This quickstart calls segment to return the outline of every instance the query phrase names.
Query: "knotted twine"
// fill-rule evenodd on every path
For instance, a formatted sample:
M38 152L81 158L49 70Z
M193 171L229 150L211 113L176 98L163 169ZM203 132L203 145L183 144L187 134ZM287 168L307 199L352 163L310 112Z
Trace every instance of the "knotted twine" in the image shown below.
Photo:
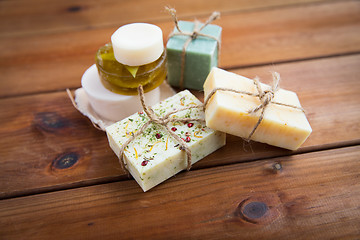
M209 94L206 98L204 102L204 108L205 110L212 96L218 91L225 91L252 96L254 97L258 97L260 101L260 105L253 109L248 111L249 114L255 113L261 110L261 112L258 120L254 127L247 138L245 139L248 143L251 139L251 138L262 121L266 110L270 103L278 105L292 108L301 110L301 111L305 112L303 108L293 105L273 101L276 92L279 88L280 74L276 72L272 72L273 83L269 90L262 90L259 78L257 76L253 81L256 87L258 94L255 93L227 88L214 88Z
M192 32L185 32L181 30L178 24L178 19L176 15L176 10L173 8L165 7L165 9L169 12L173 19L175 24L175 26L178 31L179 32L173 32L169 35L168 39L174 36L182 35L180 36L189 36L189 37L184 44L182 49L181 58L181 66L180 73L179 88L182 89L184 88L184 80L185 64L185 60L186 50L191 41L195 40L198 36L200 36L210 38L216 41L217 43L217 48L219 53L220 45L220 40L213 36L206 34L200 33L205 27L213 21L219 18L220 17L220 13L215 11L212 14L202 26L198 29L200 22L197 20L194 21L194 28Z
M178 135L174 133L168 125L168 123L173 122L179 122L200 121L204 121L204 119L194 118L178 118L170 117L172 114L189 109L197 108L202 109L204 105L190 106L175 110L166 114L166 115L162 117L157 115L153 110L153 109L145 104L145 98L143 89L142 85L138 85L138 90L142 107L145 112L149 118L149 119L140 129L135 132L133 132L131 136L123 143L120 149L119 160L122 168L127 171L126 167L126 162L124 158L124 152L129 143L133 141L136 137L143 133L146 128L152 123L158 124L163 126L172 137L178 142L180 146L180 150L185 151L187 158L187 170L189 171L191 167L191 149L187 145Z

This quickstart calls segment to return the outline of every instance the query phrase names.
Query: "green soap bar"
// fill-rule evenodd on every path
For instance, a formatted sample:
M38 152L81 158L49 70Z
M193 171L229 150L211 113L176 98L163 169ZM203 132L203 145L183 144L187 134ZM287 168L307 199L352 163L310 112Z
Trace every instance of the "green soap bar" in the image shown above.
M211 38L202 36L198 36L196 39L192 40L186 49L184 75L183 87L186 88L198 90L203 90L203 85L212 67L216 67L218 64L218 52L217 41ZM181 56L184 45L189 36L177 35L169 39L166 46L167 54L168 81L171 86L179 87L179 83L181 74ZM212 36L220 40L222 28L216 25L208 24L200 33ZM179 28L184 32L192 32L194 28L194 22L179 21ZM178 32L175 27L174 32ZM200 23L199 27L203 25Z

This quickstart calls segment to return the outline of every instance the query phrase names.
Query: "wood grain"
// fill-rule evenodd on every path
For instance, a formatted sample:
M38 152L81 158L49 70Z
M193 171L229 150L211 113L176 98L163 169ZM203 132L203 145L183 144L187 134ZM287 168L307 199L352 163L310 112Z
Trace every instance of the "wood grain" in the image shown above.
M107 142L106 134L95 129L89 121L73 108L69 99L63 91L62 93L58 93L8 99L2 100L0 104L2 110L0 123L0 146L0 157L2 177L0 175L0 196L10 196L47 191L53 189L60 189L67 187L83 186L85 182L90 185L95 179L109 181L117 180L126 177L121 170L114 155ZM16 111L13 110L16 105Z
M268 239L331 239L357 239L360 235L360 210L359 205L360 197L359 164L360 146L297 155L267 160L194 171L180 174L150 191L144 194L134 181L127 181L6 200L0 201L0 235L6 239L114 239ZM272 166L276 163L281 164L283 170L273 173Z
M254 12L230 12L215 23L223 27L222 47L220 61L220 66L227 69L247 66L260 65L353 53L358 53L360 49L360 1L346 1L342 2L329 2L313 5L296 5L288 7L264 9ZM58 32L46 34L0 37L0 71L5 81L0 81L0 97L38 93L79 87L81 77L85 70L94 63L94 55L98 48L108 42L112 33L116 30L117 26L68 32ZM163 29L164 37L172 30L174 24L168 19L155 23Z
M352 0L194 0L135 0L65 0L59 1L37 0L1 0L0 5L0 229L0 239L256 239L360 239L360 167L359 163L360 145L360 1ZM214 23L223 27L220 67L251 78L258 75L264 83L269 82L271 69L282 75L281 87L297 92L313 130L311 136L299 150L294 152L254 142L246 144L239 138L227 135L227 145L194 165L190 172L182 172L144 194L137 183L122 171L117 158L108 145L105 133L94 129L89 120L74 109L64 90L79 88L82 73L94 63L94 54L98 48L108 42L112 33L121 25L132 22L150 22L162 27L165 41L174 24L164 9L165 4L176 8L180 19L192 21L195 17L203 21L215 10L220 11L223 16ZM202 92L193 91L201 100Z
M169 18L167 14L164 10L164 6L176 7L179 17L187 19L195 17L202 17L216 10L225 14L236 11L250 11L269 8L290 6L304 4L315 4L319 2L329 2L329 0L270 0L266 1L256 0L243 0L239 1L225 0L220 2L215 0L199 0L195 2L191 0L184 0L180 1L172 0L154 0L150 1L144 0L130 1L108 0L99 2L95 0L71 0L57 1L35 0L30 1L24 0L19 0L15 1L0 1L0 20L0 36L18 35L31 35L52 32L62 32L86 29L101 28L105 26L112 26L116 27L128 23L134 22L163 21Z
M105 134L93 128L89 120L75 110L64 92L54 93L4 99L0 100L0 108L2 112L0 116L0 158L0 197L5 198L21 195L100 183L127 178L121 170L116 157L109 148ZM266 83L269 76L268 70L278 70L282 75L281 87L297 92L301 102L307 113L313 132L299 152L305 152L356 144L360 144L360 94L359 70L360 55L349 56L283 64L270 67L259 67L243 69L234 71L249 77L260 76ZM263 144L253 142L249 145L244 143L240 138L228 135L226 146L194 165L194 169L204 168L259 159L293 154L293 152ZM76 162L69 167L60 168L54 163L68 160ZM78 157L71 157L72 152ZM201 92L196 94L201 97Z

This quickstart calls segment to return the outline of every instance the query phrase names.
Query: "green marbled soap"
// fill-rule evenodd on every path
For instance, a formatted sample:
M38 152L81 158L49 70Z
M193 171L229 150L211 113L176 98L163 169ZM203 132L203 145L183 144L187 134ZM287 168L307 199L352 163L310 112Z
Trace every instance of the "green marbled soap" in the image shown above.
M212 68L218 66L218 52L217 41L211 38L199 36L196 39L191 41L186 50L185 60L184 79L183 87L186 88L198 90L203 90L203 84ZM183 47L189 36L173 36L168 40L166 48L167 52L167 58L168 80L169 84L175 87L179 87L179 84L181 72L181 56ZM220 40L222 28L216 25L209 24L200 32L204 34L210 35ZM194 22L179 21L179 27L184 32L192 32L194 27ZM175 27L174 32L178 32Z

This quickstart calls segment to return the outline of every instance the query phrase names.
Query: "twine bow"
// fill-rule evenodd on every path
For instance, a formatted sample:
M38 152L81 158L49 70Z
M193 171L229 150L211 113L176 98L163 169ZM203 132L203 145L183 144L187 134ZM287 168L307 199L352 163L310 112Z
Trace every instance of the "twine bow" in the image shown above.
M213 95L218 91L227 91L251 96L258 97L260 101L260 105L253 109L248 111L249 114L255 113L261 110L261 112L258 120L254 127L247 138L244 140L250 141L257 128L258 128L263 119L265 112L266 108L268 107L270 103L278 105L292 108L301 110L301 111L305 112L303 108L293 105L273 101L276 92L279 88L280 74L276 72L272 72L273 82L269 90L262 90L260 81L258 77L253 80L256 87L258 94L245 91L238 90L227 88L214 88L209 94L206 98L204 102L204 107L205 109L210 100Z
M175 24L175 26L178 31L179 32L174 32L169 35L169 38L176 35L189 36L189 37L184 44L182 49L181 60L181 68L179 84L179 88L183 90L184 84L184 80L185 62L185 58L186 50L191 41L196 39L199 36L210 38L216 41L217 41L217 47L219 50L220 44L220 40L213 36L206 34L201 33L202 30L209 24L220 17L220 13L216 11L211 14L211 15L203 25L198 29L200 22L196 20L194 22L194 28L192 32L185 32L181 30L178 24L178 19L176 15L176 10L173 8L165 7L165 9L169 12L172 17Z
M190 170L191 166L191 150L187 145L178 135L174 133L168 125L169 122L179 122L200 121L204 121L204 119L192 118L178 118L170 117L172 114L189 109L196 108L202 109L203 107L202 105L194 106L190 106L175 110L169 113L162 117L156 114L151 107L147 106L146 107L144 93L142 85L139 85L138 90L141 102L143 109L149 118L149 120L137 131L130 136L124 143L120 148L119 161L123 169L126 171L126 163L124 157L124 152L129 143L135 139L138 136L143 133L143 132L151 123L155 123L161 125L166 129L170 136L171 136L178 142L180 146L180 150L185 151L187 156L187 170Z

